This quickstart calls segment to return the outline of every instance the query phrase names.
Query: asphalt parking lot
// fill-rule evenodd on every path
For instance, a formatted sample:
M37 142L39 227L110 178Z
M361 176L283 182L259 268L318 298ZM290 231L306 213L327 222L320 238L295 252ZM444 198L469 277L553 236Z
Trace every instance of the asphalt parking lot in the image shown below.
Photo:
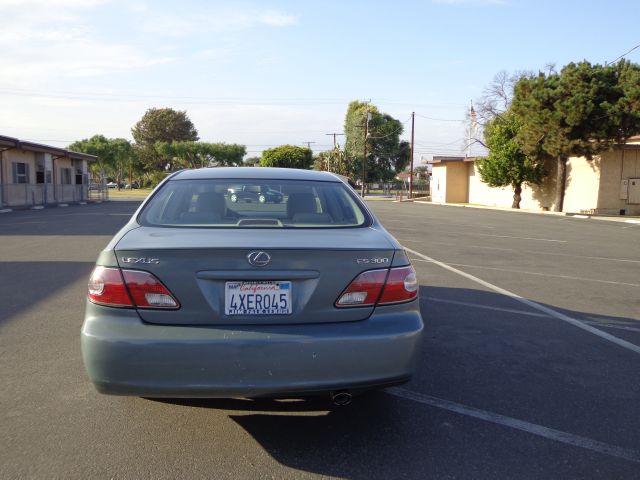
M420 279L422 311L427 324L424 350L416 376L409 384L356 399L349 407L332 408L325 399L300 401L240 400L159 401L98 395L85 377L80 355L79 337L87 279L98 253L139 204L132 201L12 213L0 215L0 478L339 478L530 479L569 478L638 479L640 464L640 224L381 201L370 202L370 206L410 253Z

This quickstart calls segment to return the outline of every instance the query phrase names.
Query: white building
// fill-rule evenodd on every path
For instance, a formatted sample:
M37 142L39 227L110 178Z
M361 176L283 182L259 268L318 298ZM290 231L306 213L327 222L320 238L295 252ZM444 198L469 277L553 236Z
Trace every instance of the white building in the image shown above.
M82 153L69 151L61 148L20 140L12 137L0 136L0 207L19 207L85 201L88 199L88 162L96 161L97 157Z

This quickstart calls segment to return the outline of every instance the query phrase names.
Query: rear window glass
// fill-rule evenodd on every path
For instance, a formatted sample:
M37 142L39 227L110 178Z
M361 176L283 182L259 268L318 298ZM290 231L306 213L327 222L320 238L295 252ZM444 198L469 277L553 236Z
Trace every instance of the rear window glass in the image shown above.
M365 226L370 224L370 219L360 205L351 189L339 182L267 180L207 179L203 180L173 180L166 183L151 199L139 216L140 223L149 226L209 228L340 228Z

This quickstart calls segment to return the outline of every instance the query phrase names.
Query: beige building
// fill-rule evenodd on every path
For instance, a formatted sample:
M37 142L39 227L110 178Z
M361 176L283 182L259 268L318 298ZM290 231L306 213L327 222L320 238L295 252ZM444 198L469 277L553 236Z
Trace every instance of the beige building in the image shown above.
M567 176L563 212L574 213L626 215L640 215L640 143L636 143L637 137L621 148L605 152L590 161L583 157L571 157L567 163ZM466 203L510 208L513 200L513 192L511 188L493 188L482 182L478 170L475 157L442 157L434 156L432 175L432 202L437 203ZM523 185L520 205L522 209L554 211L555 204L556 182L556 161L549 161L545 167L548 174L540 186Z
M96 161L97 157L60 148L20 140L12 137L0 136L0 208L34 206L50 204L85 201L88 199L88 162Z

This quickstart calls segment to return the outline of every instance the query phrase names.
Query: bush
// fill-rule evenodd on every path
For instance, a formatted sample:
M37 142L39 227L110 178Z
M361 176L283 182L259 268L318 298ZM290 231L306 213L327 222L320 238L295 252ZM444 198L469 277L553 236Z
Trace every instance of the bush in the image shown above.
M311 149L290 145L284 145L263 151L260 161L261 166L266 167L296 168L301 169L310 169L313 164L313 155Z

